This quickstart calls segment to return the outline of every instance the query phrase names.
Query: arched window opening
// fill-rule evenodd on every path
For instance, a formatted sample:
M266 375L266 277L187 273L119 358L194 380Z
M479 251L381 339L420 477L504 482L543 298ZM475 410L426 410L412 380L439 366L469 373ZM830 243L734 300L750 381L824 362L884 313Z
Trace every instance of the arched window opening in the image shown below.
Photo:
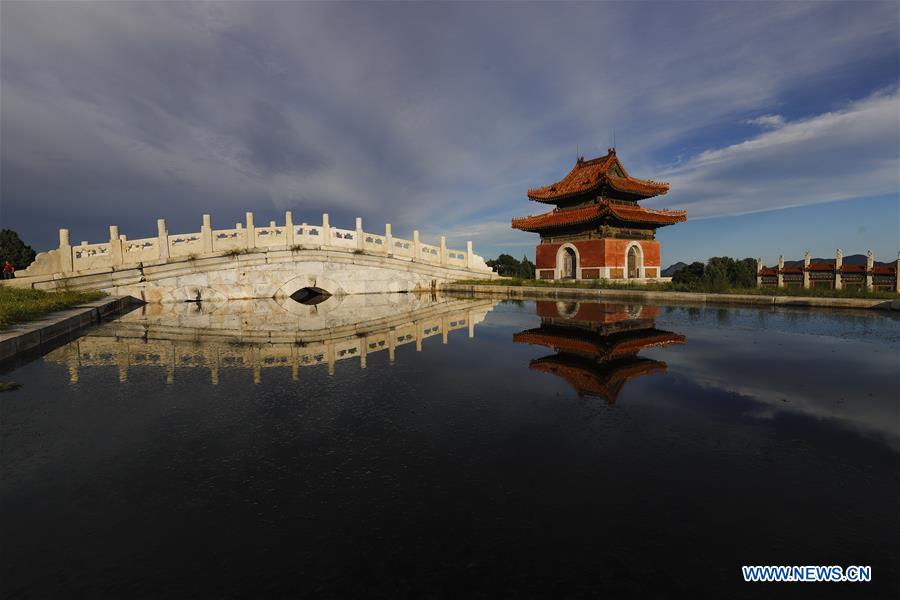
M315 287L304 287L291 294L290 298L301 304L308 305L316 305L328 299L331 295L330 293L322 289Z
M560 258L561 262L560 269L560 277L563 279L576 279L577 265L577 257L574 250L568 247L563 249Z
M641 261L640 251L637 246L631 246L628 251L627 262L628 260L628 278L640 278L640 269L642 265L642 259Z

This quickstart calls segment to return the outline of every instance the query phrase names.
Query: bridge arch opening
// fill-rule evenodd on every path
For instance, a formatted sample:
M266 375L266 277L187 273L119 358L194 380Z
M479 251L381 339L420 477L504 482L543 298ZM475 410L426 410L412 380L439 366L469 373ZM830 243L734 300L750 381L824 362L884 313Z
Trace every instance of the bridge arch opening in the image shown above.
M316 305L328 299L332 295L328 291L314 286L308 286L300 289L290 295L291 299L301 304L308 305Z

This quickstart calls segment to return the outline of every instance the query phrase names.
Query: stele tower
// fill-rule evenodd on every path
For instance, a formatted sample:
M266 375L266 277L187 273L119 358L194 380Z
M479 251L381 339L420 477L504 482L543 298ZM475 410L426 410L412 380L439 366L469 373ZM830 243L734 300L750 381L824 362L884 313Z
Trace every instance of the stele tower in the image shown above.
M606 155L589 160L579 157L571 171L561 180L553 184L528 191L528 199L555 206L550 212L512 220L512 228L540 234L540 242L536 249L536 279L598 279L651 281L660 278L660 244L655 238L656 229L687 220L686 211L655 210L641 207L639 201L668 193L668 183L635 178L629 175L611 147Z

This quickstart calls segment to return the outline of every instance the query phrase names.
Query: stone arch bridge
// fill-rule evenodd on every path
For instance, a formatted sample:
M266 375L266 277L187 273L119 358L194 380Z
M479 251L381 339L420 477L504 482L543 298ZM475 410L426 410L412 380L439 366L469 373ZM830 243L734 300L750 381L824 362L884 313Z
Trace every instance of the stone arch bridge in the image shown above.
M163 219L157 221L157 236L132 240L119 234L117 226L110 226L110 238L108 242L70 245L68 229L61 229L59 248L39 254L32 265L4 284L42 289L102 290L115 295L129 295L152 303L188 301L287 297L304 288L317 288L334 295L432 290L445 281L495 277L468 241L466 250L447 249L444 236L436 246L423 243L415 230L411 239L393 237L390 224L379 234L364 232L361 218L357 218L354 230L331 227L327 213L323 215L321 224L293 223L291 211L286 213L284 225L255 226L252 213L246 213L246 223L237 223L233 229L212 229L210 216L205 214L199 233L170 234Z

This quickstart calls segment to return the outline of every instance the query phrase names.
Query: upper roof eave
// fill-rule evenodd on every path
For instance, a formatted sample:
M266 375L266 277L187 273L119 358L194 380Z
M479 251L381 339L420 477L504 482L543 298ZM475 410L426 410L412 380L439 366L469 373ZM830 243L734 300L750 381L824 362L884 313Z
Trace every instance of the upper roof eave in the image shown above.
M513 219L511 224L513 228L533 232L539 232L544 230L588 224L601 219L606 216L611 216L623 222L644 224L654 227L662 227L687 220L686 211L666 211L647 209L643 207L617 204L604 199L594 204L570 209L558 209L539 215Z
M618 191L644 197L650 197L667 193L669 187L667 183L631 177L617 157L613 148L608 154L591 160L580 158L564 178L552 184L538 188L529 189L527 193L529 199L536 201L553 203L593 192L600 192L606 184ZM609 174L614 165L623 176Z

